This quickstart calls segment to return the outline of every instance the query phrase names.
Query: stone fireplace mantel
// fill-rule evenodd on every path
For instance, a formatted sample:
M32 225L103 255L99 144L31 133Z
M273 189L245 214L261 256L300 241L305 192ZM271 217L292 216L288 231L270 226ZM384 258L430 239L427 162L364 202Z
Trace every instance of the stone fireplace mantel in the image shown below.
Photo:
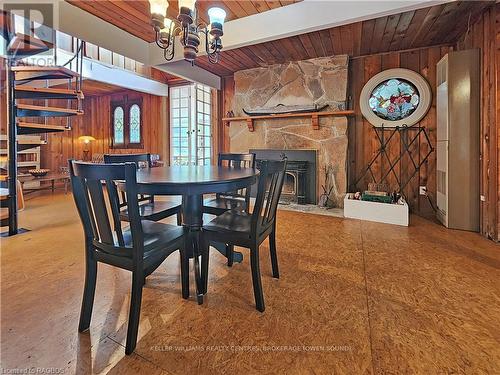
M303 118L310 118L312 129L316 130L320 130L319 122L319 118L323 116L352 116L355 112L352 110L345 110L343 111L326 111L318 112L296 113L291 113L278 115L254 116L230 117L222 118L223 123L228 127L233 122L241 121L245 121L250 132L252 132L255 130L254 123L257 120L266 120L284 118L300 117Z

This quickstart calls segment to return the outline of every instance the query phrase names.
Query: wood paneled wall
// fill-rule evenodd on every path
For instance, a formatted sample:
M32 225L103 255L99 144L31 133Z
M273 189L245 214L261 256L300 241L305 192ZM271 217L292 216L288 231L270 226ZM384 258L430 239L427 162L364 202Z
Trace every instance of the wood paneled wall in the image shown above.
M82 135L90 135L97 139L90 146L90 156L94 153L134 153L147 152L160 154L163 159L168 159L166 143L168 139L166 103L166 98L147 94L138 93L134 91L125 91L120 93L101 96L94 96L85 98L84 103L85 114L81 117L72 119L72 130L61 133L53 133L48 135L48 145L42 146L41 155L41 166L56 171L62 166L66 166L68 158L83 159L83 145L77 138ZM142 97L142 113L144 149L111 149L111 130L110 105L111 101L122 99L125 94L131 99L138 96ZM59 122L65 124L66 119L51 119L51 123Z
M500 95L500 3L487 9L476 23L471 26L469 31L461 37L454 49L481 48L481 71L482 75L481 86L481 136L482 140L481 153L481 193L483 201L481 208L481 234L492 239L500 241ZM432 145L435 146L436 136L436 118L435 107L436 73L435 64L450 49L439 47L429 47L418 51L400 52L356 58L351 61L350 81L351 95L356 115L349 129L350 143L350 183L354 182L377 151L378 144L374 131L362 116L359 109L359 94L366 81L375 74L385 69L397 67L409 68L421 73L429 82L433 91L433 103L429 112L420 123L429 130ZM418 186L426 186L431 199L435 202L436 191L435 168L436 159L434 153L405 190L411 207L417 213L423 216L434 216L426 197L418 195ZM379 175L387 172L388 160L379 159L375 164L374 168ZM399 138L391 142L389 153L393 157L399 153ZM418 157L423 157L427 149L423 149ZM409 164L409 160L405 159L404 164ZM424 139L419 139L422 146ZM408 169L402 175L408 174Z
M349 180L350 190L359 190L366 189L368 183L373 181L368 173L355 187L355 183L363 174L365 169L377 152L380 146L375 131L369 122L363 118L359 106L359 98L362 88L369 79L381 71L392 68L406 68L417 72L426 78L431 87L433 99L431 108L427 114L420 122L420 126L425 127L428 132L432 147L436 146L436 64L452 47L430 47L411 51L371 55L352 59L350 65L349 87L352 106L355 111L355 115L351 120L349 127ZM430 199L435 203L436 191L436 157L434 151L427 161L411 180L404 191L412 211L428 218L435 215L427 197L419 195L419 186L426 186ZM423 135L409 148L417 164L422 159L428 151L425 139ZM399 177L400 173L403 180L409 179L414 170L413 164L408 157L403 157L400 170L398 165L394 170ZM384 157L378 157L372 167L376 179L379 179L389 171L389 161ZM400 154L401 146L399 136L395 135L390 142L387 149L392 164ZM393 187L397 185L396 178L391 173L387 182ZM387 130L386 137L390 134Z
M498 4L484 12L480 20L471 26L469 31L462 36L457 44L457 49L464 49L477 48L481 49L481 68L482 72L481 87L481 193L483 200L481 206L481 231L483 235L493 239L500 240L500 118L500 32L500 4Z
M219 127L223 130L220 132L221 136L220 145L221 149L225 152L230 152L229 126L223 124L221 118L227 117L229 111L233 111L233 100L235 91L234 80L234 76L222 77L221 88L221 92L219 96L219 100L221 108L221 113L218 121Z

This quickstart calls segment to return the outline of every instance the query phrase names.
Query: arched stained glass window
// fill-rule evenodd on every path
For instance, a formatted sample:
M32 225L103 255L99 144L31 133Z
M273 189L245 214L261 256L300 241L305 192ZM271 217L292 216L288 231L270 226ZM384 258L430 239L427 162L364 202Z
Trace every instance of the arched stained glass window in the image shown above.
M123 100L111 102L111 112L112 114L110 124L112 139L112 148L122 149L126 148L135 149L143 148L142 137L142 123L141 119L142 113L142 101L138 99L129 100L126 96Z
M130 118L129 122L130 124L129 143L141 143L141 111L139 105L134 104L130 107L129 114Z
M123 144L124 142L124 112L122 107L121 106L117 106L114 110L113 115L113 143L116 144Z

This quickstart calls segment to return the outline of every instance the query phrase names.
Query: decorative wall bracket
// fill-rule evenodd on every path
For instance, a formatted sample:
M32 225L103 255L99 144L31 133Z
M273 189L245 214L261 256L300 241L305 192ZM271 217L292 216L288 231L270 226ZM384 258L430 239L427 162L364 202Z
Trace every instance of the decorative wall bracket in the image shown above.
M319 117L324 116L330 116L334 117L343 116L353 116L355 111L349 110L344 111L332 111L316 112L294 113L282 114L253 116L231 117L222 118L223 123L229 127L231 122L246 121L248 129L251 133L255 130L254 125L254 120L279 119L286 118L299 117L306 118L311 117L311 125L314 130L320 130Z

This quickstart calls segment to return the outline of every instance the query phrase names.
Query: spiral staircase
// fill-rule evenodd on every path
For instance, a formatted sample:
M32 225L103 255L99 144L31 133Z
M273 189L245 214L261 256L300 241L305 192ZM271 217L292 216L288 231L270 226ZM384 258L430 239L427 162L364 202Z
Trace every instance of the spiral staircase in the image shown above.
M76 72L63 66L36 66L24 65L22 59L53 50L54 55L58 51L52 44L34 37L8 31L10 22L4 22L3 36L7 41L7 76L8 108L8 147L7 168L7 188L2 189L4 193L1 200L3 214L1 220L1 226L8 225L9 229L5 235L14 235L22 231L18 228L17 207L17 191L16 187L17 173L17 152L48 143L42 139L38 142L23 142L18 139L18 135L33 135L67 131L71 129L70 117L83 115L82 104L84 97L82 90L82 67L84 42L82 41L73 58L63 65L66 65L76 59ZM50 124L50 118L67 118L66 125ZM66 101L66 107L60 107L61 100ZM56 87L50 87L54 80L58 83ZM49 105L51 100L57 100L57 104ZM66 88L61 88L61 81Z

